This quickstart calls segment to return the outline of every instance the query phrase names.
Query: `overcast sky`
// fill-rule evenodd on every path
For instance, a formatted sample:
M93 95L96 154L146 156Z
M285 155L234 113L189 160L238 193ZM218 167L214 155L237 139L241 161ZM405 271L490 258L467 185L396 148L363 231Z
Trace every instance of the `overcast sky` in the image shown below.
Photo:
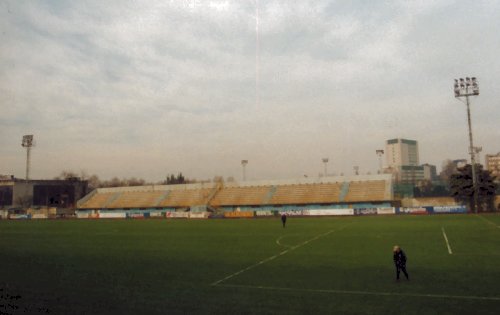
M35 134L36 147L32 151L32 178L52 178L64 170L85 171L105 179L113 177L139 177L154 181L162 180L166 174L182 172L187 178L210 179L217 175L242 178L241 159L248 159L247 179L279 179L316 176L323 171L322 157L329 157L328 173L352 175L353 165L358 165L361 173L376 173L379 162L374 150L384 148L386 139L403 138L418 140L420 149L420 162L440 166L444 159L468 158L468 138L466 106L453 97L453 78L477 76L481 95L472 99L471 111L475 145L483 147L482 155L500 152L500 1L350 1L179 0L143 1L2 1L0 6L0 173L24 177L26 152L21 146L22 135Z

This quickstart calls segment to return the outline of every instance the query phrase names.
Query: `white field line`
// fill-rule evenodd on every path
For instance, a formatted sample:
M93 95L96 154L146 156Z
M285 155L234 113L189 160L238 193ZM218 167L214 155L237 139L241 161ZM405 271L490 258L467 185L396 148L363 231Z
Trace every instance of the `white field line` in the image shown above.
M446 234L444 229L442 226L442 230L443 236L445 240L448 250L448 252L450 255L453 254Z
M221 284L218 286L224 287L241 288L263 290L272 290L279 291L300 292L323 293L357 295L388 296L405 297L441 298L442 299L454 299L477 300L500 301L500 297L492 296L491 297L485 296L474 296L452 295L428 294L409 293L387 292L360 291L354 290L341 290L319 289L307 289L287 288L283 287L261 286L244 285L226 284Z
M256 263L236 272L227 276L226 277L212 283L211 285L214 286L218 285L223 282L227 280L245 272L259 266L287 253L305 245L311 242L327 235L335 231L336 230L331 230L327 232L319 235L318 235L313 238L298 244L299 245L292 246L285 250L275 255L269 257Z
M477 215L479 218L483 220L487 223L491 225L493 225L497 227L498 228L500 228L500 225L498 225L494 222L480 215Z
M279 243L281 242L279 241L287 235L282 235L284 236L280 236L276 241L276 244L280 246L287 247L287 248L291 247L291 246Z

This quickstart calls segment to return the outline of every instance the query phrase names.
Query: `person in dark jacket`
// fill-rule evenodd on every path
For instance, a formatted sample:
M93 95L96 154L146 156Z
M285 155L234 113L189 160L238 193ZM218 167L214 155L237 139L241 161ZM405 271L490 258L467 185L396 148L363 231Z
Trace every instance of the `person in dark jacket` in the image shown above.
M407 271L406 268L406 264L407 258L404 252L400 247L396 245L393 249L393 256L394 264L395 262L397 280L399 280L401 270L403 272L407 279L408 280L409 280L409 276Z
M287 217L285 213L284 212L281 216L281 220L283 225L283 228L285 228Z

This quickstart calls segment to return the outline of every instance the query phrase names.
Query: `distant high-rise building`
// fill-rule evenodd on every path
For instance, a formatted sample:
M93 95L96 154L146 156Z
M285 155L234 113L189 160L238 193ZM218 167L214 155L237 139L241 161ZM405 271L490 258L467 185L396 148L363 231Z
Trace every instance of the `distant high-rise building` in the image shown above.
M391 139L386 141L386 154L388 167L394 175L397 182L408 183L415 183L424 179L425 178L424 171L424 167L419 165L419 154L417 141L397 138L398 139Z
M421 165L423 167L424 177L425 180L429 180L432 181L437 179L437 172L436 167L437 166L426 163Z
M491 171L491 175L496 177L500 179L500 152L496 154L487 154L485 157L485 164L486 168L490 173Z
M419 156L418 145L417 141L413 140L403 139L391 139L386 141L386 149L385 153L387 158L387 165L390 167L396 167L404 165L410 165L415 166L419 165Z

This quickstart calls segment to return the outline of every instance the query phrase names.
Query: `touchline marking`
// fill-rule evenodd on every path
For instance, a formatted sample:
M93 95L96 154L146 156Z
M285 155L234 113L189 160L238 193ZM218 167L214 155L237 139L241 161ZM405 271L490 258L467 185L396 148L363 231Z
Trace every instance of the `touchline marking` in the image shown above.
M404 293L390 292L357 291L351 290L343 290L321 289L305 289L289 288L281 287L259 286L246 285L228 284L220 284L219 286L223 287L244 288L250 289L271 290L280 291L301 292L324 293L340 294L361 295L386 296L413 297L438 298L455 299L478 300L500 301L500 297L492 296L493 297L477 296L446 295L432 294Z
M498 225L494 222L488 219L487 219L480 215L476 215L480 218L489 224L496 226L498 228L500 228L500 226Z
M443 227L442 228L442 232L448 249L448 251L450 255L453 254L448 240L447 236Z
M292 246L285 250L277 254L260 261L241 270L229 275L226 277L217 281L212 283L211 286L216 286L223 282L240 274L270 261L275 259L276 258L305 245L312 241L316 240L329 234L335 231L336 230L331 230L327 232L319 235L318 235L313 238L298 244L299 245ZM339 229L340 231L343 227Z

